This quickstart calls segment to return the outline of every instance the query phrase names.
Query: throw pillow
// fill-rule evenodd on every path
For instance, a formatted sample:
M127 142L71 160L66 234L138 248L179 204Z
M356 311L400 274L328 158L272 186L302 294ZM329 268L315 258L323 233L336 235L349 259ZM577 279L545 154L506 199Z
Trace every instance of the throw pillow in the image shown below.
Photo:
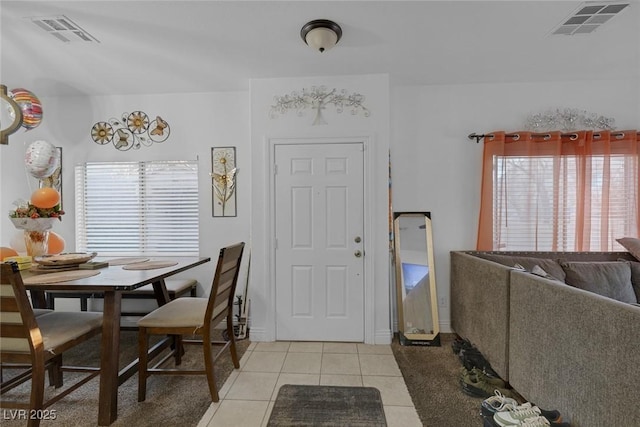
M560 264L566 274L566 283L572 286L599 294L626 303L638 303L631 281L631 269L628 262L577 262L561 261Z
M479 257L511 267L515 267L517 263L522 266L527 272L532 272L535 266L537 266L554 278L561 281L565 282L565 272L558 262L552 259L532 257L505 255L493 254L478 254Z
M640 239L631 237L620 238L615 240L621 245L632 255L638 260L640 260Z

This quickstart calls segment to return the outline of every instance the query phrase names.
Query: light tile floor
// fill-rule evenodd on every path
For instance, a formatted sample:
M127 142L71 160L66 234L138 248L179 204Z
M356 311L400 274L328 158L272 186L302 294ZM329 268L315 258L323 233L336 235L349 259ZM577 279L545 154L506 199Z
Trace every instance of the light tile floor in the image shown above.
M369 345L358 343L303 342L251 343L240 362L240 369L233 371L219 392L220 401L211 405L197 427L266 427L279 387L284 384L307 384L375 387L380 391L389 427L418 427L422 426L389 345Z

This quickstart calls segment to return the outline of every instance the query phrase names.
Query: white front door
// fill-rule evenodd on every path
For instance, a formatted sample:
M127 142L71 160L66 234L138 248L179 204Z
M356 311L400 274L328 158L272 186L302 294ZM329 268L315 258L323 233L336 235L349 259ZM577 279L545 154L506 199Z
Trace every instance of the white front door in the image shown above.
M275 262L276 284L276 336L278 340L329 341L364 342L364 293L363 178L363 143L345 143L341 144L304 144L275 146L275 195L276 199L275 220L276 254Z

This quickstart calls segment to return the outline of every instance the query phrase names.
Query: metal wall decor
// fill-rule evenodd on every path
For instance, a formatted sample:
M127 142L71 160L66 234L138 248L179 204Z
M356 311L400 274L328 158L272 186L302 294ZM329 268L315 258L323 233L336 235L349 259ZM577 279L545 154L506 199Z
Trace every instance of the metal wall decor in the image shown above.
M525 129L532 131L546 131L559 130L567 132L583 129L600 130L611 130L615 129L615 119L578 109L572 108L561 108L541 113L529 115L526 121Z
M154 120L150 120L148 115L142 111L134 111L131 113L124 112L120 118L112 118L107 121L98 122L94 124L91 130L91 136L94 142L100 145L105 145L111 143L119 150L126 151L132 148L138 149L142 146L151 146L154 142L159 143L163 142L170 136L170 125L158 115Z
M212 167L212 173L211 173L213 193L213 217L234 217L237 215L236 206L236 177L238 170L236 166L236 152L235 147L216 147L211 149Z
M315 109L316 115L312 125L323 125L327 123L322 115L322 111L329 105L333 105L338 113L342 113L346 109L350 109L352 116L361 112L366 117L370 117L370 111L362 104L365 98L364 96L358 93L349 93L344 89L339 91L335 88L330 90L323 86L313 86L309 89L303 87L302 92L294 91L290 94L275 97L275 105L271 106L270 116L273 120L278 114L284 114L290 110L295 110L298 116L302 116L305 109Z

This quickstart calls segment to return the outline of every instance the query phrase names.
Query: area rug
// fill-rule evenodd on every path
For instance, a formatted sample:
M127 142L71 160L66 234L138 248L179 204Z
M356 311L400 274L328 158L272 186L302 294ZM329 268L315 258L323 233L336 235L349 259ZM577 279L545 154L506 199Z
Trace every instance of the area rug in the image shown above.
M197 426L200 420L212 403L205 376L153 376L148 380L146 402L137 402L137 373L118 388L118 419L109 427L172 427ZM97 425L99 379L95 378L74 392L52 405L49 409L54 411L56 419L43 421L40 427L91 427ZM100 353L100 335L64 353L64 363L70 365L98 365ZM121 368L137 356L137 331L121 331ZM217 389L219 390L234 369L229 351L225 350L215 365ZM183 357L182 368L189 369L203 366L202 347L194 346L185 346L186 353ZM7 398L28 398L31 383L28 382L7 394ZM11 420L7 410L4 419L0 414L0 426L5 427L24 427L27 423L23 420ZM236 341L238 353L238 357L242 357L250 344L249 340ZM69 384L75 379L76 373L65 373L65 384ZM46 387L47 398L57 392L53 387ZM5 379L11 376L7 370ZM223 339L219 334L214 339Z
M371 387L322 386L306 385L292 385L288 384L281 387L278 394L268 423L268 427L299 426L329 426L336 427L340 426L351 427L363 426L364 427L387 427L381 396L378 389Z

